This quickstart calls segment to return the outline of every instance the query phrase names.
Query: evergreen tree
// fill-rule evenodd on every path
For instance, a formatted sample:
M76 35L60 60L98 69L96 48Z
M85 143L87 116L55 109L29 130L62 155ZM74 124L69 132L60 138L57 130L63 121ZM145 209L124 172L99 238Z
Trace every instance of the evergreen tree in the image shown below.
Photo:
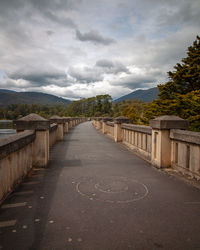
M158 87L160 92L159 99L154 101L146 106L146 110L144 113L144 118L142 119L144 123L148 123L149 120L161 115L177 115L181 117L190 121L190 130L200 131L200 38L198 35L197 38L193 43L193 45L188 48L187 57L182 59L182 64L178 63L174 68L176 70L172 72L168 72L169 80L166 84L160 85Z
M158 85L158 86L160 93L159 95L160 99L174 99L176 94L186 94L191 91L200 90L200 38L198 35L196 40L193 42L193 46L188 47L187 57L182 59L182 64L178 63L174 67L175 71L170 71L168 72L168 76L170 81L163 85Z

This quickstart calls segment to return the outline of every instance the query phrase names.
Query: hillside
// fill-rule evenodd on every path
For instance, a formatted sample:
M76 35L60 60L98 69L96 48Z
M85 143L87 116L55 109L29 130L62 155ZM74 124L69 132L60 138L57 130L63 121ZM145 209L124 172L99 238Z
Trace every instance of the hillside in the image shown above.
M152 102L153 100L158 98L158 95L159 91L157 87L153 87L155 88L151 88L146 90L137 90L121 97L113 101L116 103L116 102L120 102L124 100L133 99L140 100L144 102Z
M4 90L0 90L0 106L4 106L12 104L41 104L46 105L65 104L70 104L71 102L72 101L68 100L52 95L39 92L17 92Z
M0 92L7 93L16 93L16 91L4 89L0 89Z

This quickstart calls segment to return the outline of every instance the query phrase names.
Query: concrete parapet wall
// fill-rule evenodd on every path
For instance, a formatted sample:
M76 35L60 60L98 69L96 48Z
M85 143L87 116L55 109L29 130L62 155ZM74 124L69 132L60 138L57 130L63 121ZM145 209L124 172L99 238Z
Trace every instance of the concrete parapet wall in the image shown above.
M58 125L54 123L50 125L49 136L49 147L50 147L54 146L52 145L55 144L57 135L57 129Z
M143 126L130 124L123 124L121 125L122 129L122 142L128 146L130 148L136 153L143 158L149 161L151 161L151 155L152 131L151 127L147 126Z
M176 169L193 177L193 176L200 180L200 133L195 132L187 131L173 129L170 131L171 147L171 165Z
M106 123L107 127L107 135L114 139L114 122L107 121Z
M131 149L135 153L142 158L148 161L158 168L163 168L172 167L177 169L184 174L186 173L197 179L200 179L200 133L196 132L186 131L188 127L188 121L176 116L162 116L150 121L150 126L146 126L130 124L126 117L119 117L113 120L115 122L105 121L102 117L103 123L102 133L106 134L117 142L121 142ZM99 128L98 121L99 123L100 118L96 118L93 122L94 127Z
M64 132L67 133L70 120L73 120L73 126L85 121L85 118L72 118L68 119L59 117L53 117L50 125L50 121L44 119L36 114L31 114L18 120L14 121L14 125L17 131L17 134L13 135L0 139L0 205L3 200L14 188L25 177L32 167L47 167L49 159L49 148L57 141L63 139ZM64 131L64 127L68 127ZM31 130L26 130L30 128Z
M193 144L200 145L200 132L196 132L188 131L177 129L171 129L170 132L170 137L173 141L174 140L180 141Z
M149 126L138 125L130 124L122 124L122 128L125 129L131 130L137 132L139 132L147 134L152 135L152 128Z
M18 134L7 137L0 140L0 203L5 198L7 194L11 192L14 188L24 177L32 167L33 157L33 148L35 137L35 131L26 131Z

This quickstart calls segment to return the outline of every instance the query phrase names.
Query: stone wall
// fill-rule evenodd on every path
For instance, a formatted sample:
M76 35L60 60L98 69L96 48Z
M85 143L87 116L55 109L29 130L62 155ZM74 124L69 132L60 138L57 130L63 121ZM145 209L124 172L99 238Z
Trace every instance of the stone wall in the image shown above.
M200 133L195 132L187 131L173 129L170 131L171 147L171 163L174 168L178 170L188 174L192 176L194 176L198 179L200 179Z
M0 203L4 200L7 195L18 185L31 169L33 167L47 167L49 159L49 148L53 146L56 142L62 140L64 136L64 133L67 133L69 128L72 128L76 125L87 120L84 118L65 118L56 116L50 118L50 120L47 120L42 117L35 114L31 114L13 122L15 128L17 132L17 134L0 139Z
M32 167L33 157L33 146L36 136L34 131L25 131L15 135L9 136L0 140L0 201L5 198L7 194L11 192L16 185L20 182Z
M139 156L159 168L165 168L172 167L185 174L186 173L199 180L200 178L200 133L187 131L188 126L188 122L176 116L162 116L150 121L150 126L145 126L130 124L127 118L123 117L119 117L115 119L106 118L93 118L93 123L94 127L110 137L117 142L123 143ZM109 121L105 121L109 119Z
M150 161L151 159L151 153L152 135L152 131L151 127L147 126L143 126L130 124L122 124L122 142L132 149L134 152L138 154L143 158Z
M107 129L107 135L114 139L114 122L107 121L106 123Z

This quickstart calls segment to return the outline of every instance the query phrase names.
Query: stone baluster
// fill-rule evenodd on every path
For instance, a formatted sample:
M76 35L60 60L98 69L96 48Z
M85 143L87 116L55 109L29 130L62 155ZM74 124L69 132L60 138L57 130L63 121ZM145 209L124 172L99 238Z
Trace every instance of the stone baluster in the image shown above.
M171 163L171 146L170 133L170 129L187 129L189 124L188 121L185 120L177 116L171 116L165 115L167 116L161 116L154 119L150 121L150 125L152 128L152 153L151 158L152 164L160 168L169 167L170 167Z
M16 128L17 133L21 132L25 130L34 130L36 135L35 142L34 140L33 147L33 166L39 167L43 167L47 166L49 159L49 137L50 121L45 119L42 117L36 114L30 114L26 116L14 121L13 123L15 130Z
M121 142L123 137L122 136L122 131L121 124L124 123L129 123L130 121L129 119L123 116L121 116L114 119L114 138L115 142Z
M57 141L59 141L63 140L64 136L64 124L65 122L63 118L59 116L55 115L51 117L50 118L50 122L53 123L57 123L58 125L57 130L57 134L56 138L57 136Z
M114 119L110 117L104 117L103 120L102 128L102 132L103 134L107 134L108 130L107 121L111 121Z

